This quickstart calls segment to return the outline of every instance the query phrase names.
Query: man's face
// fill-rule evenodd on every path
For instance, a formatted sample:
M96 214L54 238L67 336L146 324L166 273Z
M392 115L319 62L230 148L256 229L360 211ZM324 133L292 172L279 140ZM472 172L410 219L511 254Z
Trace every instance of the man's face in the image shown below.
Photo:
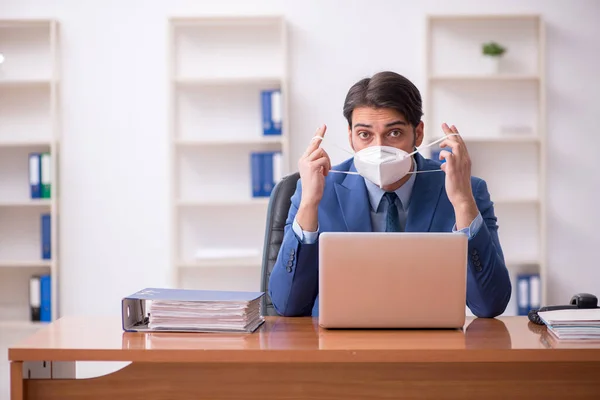
M352 119L352 127L349 127L349 139L351 147L357 152L369 146L388 146L397 148L405 151L409 153L413 152L415 146L420 146L423 140L423 122L421 122L415 127L409 124L405 117L396 110L388 108L380 108L360 107L353 110Z

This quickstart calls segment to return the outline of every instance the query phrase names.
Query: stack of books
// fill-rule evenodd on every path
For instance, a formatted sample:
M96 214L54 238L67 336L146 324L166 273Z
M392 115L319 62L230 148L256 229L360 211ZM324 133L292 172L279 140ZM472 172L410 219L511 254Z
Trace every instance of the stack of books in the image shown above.
M548 311L542 311L537 313L547 327L548 332L553 335L556 339L569 341L578 340L600 340L600 308L595 309L572 309Z
M131 301L144 301L140 321L134 321L135 331L166 331L189 332L253 332L264 322L264 318L259 311L263 292L216 291L148 288L138 292L124 299L124 305L128 306ZM126 319L124 314L124 323Z

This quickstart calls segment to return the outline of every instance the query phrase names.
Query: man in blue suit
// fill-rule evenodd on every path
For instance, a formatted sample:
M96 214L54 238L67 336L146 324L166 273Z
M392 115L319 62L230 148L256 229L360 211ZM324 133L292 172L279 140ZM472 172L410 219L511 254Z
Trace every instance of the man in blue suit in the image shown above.
M422 103L419 91L407 78L392 72L380 72L372 77L363 79L351 87L346 97L343 111L348 123L349 142L355 153L354 157L332 168L329 156L320 145L327 127L321 126L298 163L300 176L296 191L292 197L283 240L269 283L269 294L277 312L284 316L318 316L318 240L320 232L454 232L468 235L467 305L477 317L495 317L504 312L511 295L511 285L498 236L497 220L485 181L471 176L471 163L466 146L455 126L441 125L446 136L439 146L452 151L442 150L439 158L445 162L427 159L414 151L423 141ZM398 158L406 161L393 168L372 168ZM444 172L419 173L440 169Z

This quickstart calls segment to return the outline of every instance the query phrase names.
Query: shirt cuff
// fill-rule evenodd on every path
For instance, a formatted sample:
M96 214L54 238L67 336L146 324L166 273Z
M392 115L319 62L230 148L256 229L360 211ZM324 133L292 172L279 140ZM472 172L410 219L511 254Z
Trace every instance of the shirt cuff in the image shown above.
M302 230L295 217L294 219L292 227L295 234L301 244L313 244L317 242L318 236L318 226L316 232L306 231Z
M464 228L459 231L456 230L456 225L455 223L452 230L454 234L455 233L457 232L466 234L469 240L471 239L477 234L483 223L483 219L480 212L476 217L471 223L469 227Z

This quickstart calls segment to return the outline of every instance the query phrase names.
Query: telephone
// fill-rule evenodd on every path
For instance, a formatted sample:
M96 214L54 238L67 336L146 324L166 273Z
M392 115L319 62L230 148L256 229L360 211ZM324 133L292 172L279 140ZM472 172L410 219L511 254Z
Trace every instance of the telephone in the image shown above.
M534 323L540 325L544 324L540 317L539 318L538 312L543 311L549 311L567 309L585 309L598 308L598 301L597 297L591 294L587 293L579 293L572 297L569 305L547 306L536 309L529 311L528 316L529 320Z

